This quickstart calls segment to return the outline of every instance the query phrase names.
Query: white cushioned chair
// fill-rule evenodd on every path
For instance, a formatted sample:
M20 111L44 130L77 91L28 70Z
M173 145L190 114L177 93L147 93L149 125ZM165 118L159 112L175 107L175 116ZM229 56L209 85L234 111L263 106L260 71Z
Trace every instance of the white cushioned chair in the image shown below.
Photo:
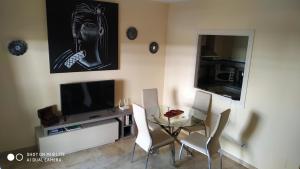
M160 109L158 101L158 92L157 88L154 88L150 89L143 89L142 94L142 99L143 105L147 114L147 116L151 116L152 115L160 112ZM149 129L152 130L161 129L161 127L157 124L150 122L147 124L149 125Z
M228 120L229 119L230 109L228 109L223 112L217 115L218 116L217 120L216 125L211 133L210 137L207 137L199 133L195 132L191 134L187 137L181 141L182 144L179 155L179 159L181 159L181 155L182 153L183 147L188 147L205 155L208 157L208 163L209 169L211 169L211 158L214 153L219 152L220 158L220 165L221 169L222 169L222 155L221 148L219 142L219 138L222 132L225 127Z
M183 127L182 130L184 130L188 132L190 135L190 133L202 130L206 131L205 132L206 137L207 135L207 130L205 122L209 109L209 107L211 99L211 94L200 91L197 91L195 97L192 109L191 111L195 111L194 112L195 115L199 115L200 117L195 116L195 118L199 118L203 120L202 122L198 124L193 126Z
M140 147L145 151L147 152L147 158L145 166L145 168L147 168L149 156L153 152L161 147L168 145L170 145L171 149L171 153L173 164L175 164L175 153L174 138L167 134L161 130L156 130L150 131L148 127L146 116L145 109L135 104L132 104L133 110L133 114L136 125L138 130L137 137L134 144L132 153L131 162L133 162L134 155L136 144Z

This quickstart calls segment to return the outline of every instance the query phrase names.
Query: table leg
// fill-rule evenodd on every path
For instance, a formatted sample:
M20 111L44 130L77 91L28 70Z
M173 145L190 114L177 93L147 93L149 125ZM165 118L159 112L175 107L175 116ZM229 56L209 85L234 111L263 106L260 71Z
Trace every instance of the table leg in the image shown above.
M168 126L169 130L167 129L168 128L162 125L160 125L164 131L166 131L169 135L173 137L178 144L181 145L181 143L179 139L177 138L181 130L181 127L180 127L174 131L174 127L172 126ZM192 154L192 152L186 147L183 148L189 153Z

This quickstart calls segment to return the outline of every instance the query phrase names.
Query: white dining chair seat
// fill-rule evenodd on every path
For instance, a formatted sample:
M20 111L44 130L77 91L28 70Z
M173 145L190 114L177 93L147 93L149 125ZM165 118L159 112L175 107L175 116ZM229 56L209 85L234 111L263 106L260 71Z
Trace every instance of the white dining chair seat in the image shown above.
M206 134L206 126L204 122L201 122L201 123L191 126L182 127L182 129L188 132L189 132L189 134L195 131L199 131L204 130Z
M158 124L150 122L149 121L148 126L151 131L158 130L159 129L160 131L161 128Z
M150 131L150 132L152 139L152 147L154 148L161 147L163 146L171 143L174 142L174 138L161 130L153 130L155 131Z
M186 138L182 140L181 139L182 144L191 148L206 155L207 155L207 150L206 148L207 142L209 138L208 138L201 134L196 132L192 133Z

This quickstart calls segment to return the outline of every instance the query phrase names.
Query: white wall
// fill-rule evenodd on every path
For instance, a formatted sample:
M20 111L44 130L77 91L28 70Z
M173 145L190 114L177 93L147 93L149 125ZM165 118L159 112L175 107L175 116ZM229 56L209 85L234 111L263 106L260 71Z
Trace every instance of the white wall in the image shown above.
M49 60L47 34L46 11L45 0L0 0L0 19L1 23L0 40L0 118L0 152L34 145L34 126L40 125L36 112L37 109L53 104L60 105L59 92L59 84L63 83L83 81L90 81L106 79L112 79L117 80L116 87L116 101L123 97L129 98L134 102L140 103L142 88L157 87L160 93L159 98L162 99L164 69L167 14L167 5L162 3L143 0L119 0L119 38L120 50L119 60L120 70L52 74L49 73ZM7 45L10 41L16 39L24 39L28 44L28 50L26 54L18 57L10 55L7 50ZM126 38L126 31L129 26L135 26L138 30L138 37L135 41L131 41ZM158 53L154 55L148 52L148 46L151 41L157 41L160 45L160 49Z
M160 93L164 92L164 103L171 104L191 105L194 95L193 81L195 68L197 35L198 30L244 30L255 29L255 35L245 109L229 105L230 101L218 96L213 96L213 111L218 111L227 106L231 106L232 110L230 121L225 132L226 137L237 141L241 139L250 117L255 113L255 122L246 133L252 133L247 140L249 145L245 148L241 148L232 141L222 140L222 145L225 150L260 169L272 169L295 168L299 167L300 151L300 137L298 133L300 116L299 111L300 90L298 86L300 81L300 47L300 24L299 20L300 12L300 1L296 0L225 0L193 0L171 4L168 12L168 5L146 0L120 0L120 9L119 32L120 44L120 70L75 73L49 74L49 67L46 19L45 12L45 1L37 0L0 0L0 19L1 23L0 40L0 79L0 151L4 151L34 145L33 129L39 122L36 113L36 109L52 104L59 104L59 84L69 82L108 79L117 79L117 99L124 97L130 97L134 102L140 103L140 92L142 88L157 87ZM15 39L23 39L28 42L29 50L24 56L16 57L9 55L7 51L7 43ZM125 38L126 28L133 25L139 29L139 36L137 40L130 41ZM148 53L148 43L156 39L160 44L160 51L156 56ZM166 59L164 47L167 33L167 37ZM166 22L168 26L166 33Z
M196 60L197 32L204 30L218 30L222 31L243 30L255 30L254 44L247 91L245 108L240 108L229 103L224 104L225 98L214 96L212 101L213 111L224 109L221 107L231 107L232 111L229 124L224 133L226 139L222 139L222 145L225 151L260 169L297 169L300 164L300 138L299 131L300 125L299 121L300 117L299 109L300 91L299 87L300 79L300 47L300 1L294 0L267 0L263 1L257 0L193 0L184 2L171 4L169 8L168 20L164 94L164 104L191 105L193 100L195 91L193 87ZM238 143L241 139L248 143L247 147L241 149ZM251 117L253 119L249 129L247 127Z

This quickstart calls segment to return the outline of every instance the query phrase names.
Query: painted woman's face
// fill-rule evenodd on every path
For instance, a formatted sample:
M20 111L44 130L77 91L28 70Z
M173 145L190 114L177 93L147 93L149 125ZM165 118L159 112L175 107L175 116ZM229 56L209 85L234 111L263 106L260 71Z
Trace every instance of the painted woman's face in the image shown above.
M92 23L83 23L81 26L80 33L83 41L94 41L99 39L100 37L100 29L98 24Z
M118 35L117 37L118 29L117 19L118 17L118 10L117 5L111 5L105 2L105 3L93 1L76 0L65 12L64 6L59 8L63 13L65 17L69 16L70 20L59 20L63 25L64 27L59 35L66 38L68 38L60 43L61 47L56 44L55 49L59 55L54 54L52 61L51 59L52 69L56 72L64 72L87 70L107 70L112 68L116 69L117 57L117 53L113 46L118 46ZM59 26L55 21L60 18L53 18L54 27L53 32L58 31ZM67 30L68 24L70 26L68 33ZM111 58L110 54L111 52L114 58ZM52 12L56 12L54 9ZM52 16L56 17L56 15Z
M79 4L72 14L72 26L71 24L73 39L74 37L75 47L74 54L66 62L67 67L72 67L76 62L87 69L91 69L96 68L102 65L102 62L100 46L103 45L101 39L104 34L107 30L105 30L105 22L103 22L103 16L101 8L92 8L86 4Z

